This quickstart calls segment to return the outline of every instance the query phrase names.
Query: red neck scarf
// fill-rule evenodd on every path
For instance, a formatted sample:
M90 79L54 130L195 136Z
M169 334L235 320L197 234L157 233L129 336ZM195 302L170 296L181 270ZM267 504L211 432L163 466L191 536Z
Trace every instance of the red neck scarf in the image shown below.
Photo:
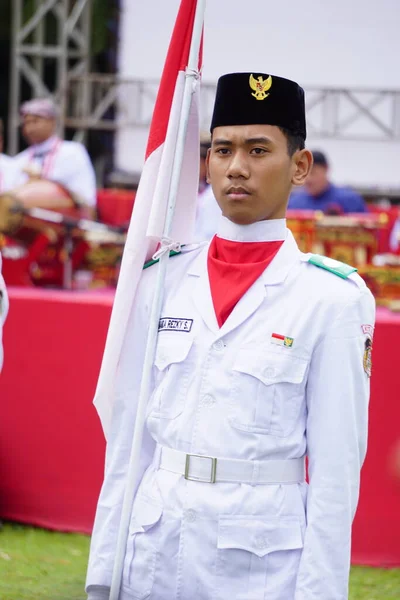
M261 241L247 242L233 241L214 236L209 247L207 264L212 298L219 327L223 325L240 299L259 277L271 262L281 247L284 241Z

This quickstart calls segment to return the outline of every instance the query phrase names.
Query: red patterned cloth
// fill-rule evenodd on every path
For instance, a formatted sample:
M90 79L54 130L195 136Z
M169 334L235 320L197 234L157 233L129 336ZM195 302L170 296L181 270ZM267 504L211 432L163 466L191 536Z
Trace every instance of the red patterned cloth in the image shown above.
M273 259L284 241L242 242L233 241L214 236L209 247L207 264L212 298L219 327L223 325L240 299L267 267Z

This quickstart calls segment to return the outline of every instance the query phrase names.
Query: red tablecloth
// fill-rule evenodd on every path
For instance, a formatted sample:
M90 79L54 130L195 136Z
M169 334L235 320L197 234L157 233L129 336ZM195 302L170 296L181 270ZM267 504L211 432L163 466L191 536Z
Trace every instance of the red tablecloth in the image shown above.
M11 309L5 329L5 363L0 382L0 517L62 530L90 532L103 471L104 441L98 418L92 404L113 298L112 293L75 293L17 289L10 289ZM400 351L400 315L393 315L383 309L379 310L374 343L369 450L363 471L360 503L354 527L353 548L353 562L376 565L400 565L400 474L398 482L392 477L390 459L396 443L400 438L400 395L399 391Z
M96 502L102 479L104 456L104 440L100 424L92 404L114 294L58 292L14 288L9 290L10 310L4 332L5 360L0 379L0 517L62 530L90 532L93 520Z

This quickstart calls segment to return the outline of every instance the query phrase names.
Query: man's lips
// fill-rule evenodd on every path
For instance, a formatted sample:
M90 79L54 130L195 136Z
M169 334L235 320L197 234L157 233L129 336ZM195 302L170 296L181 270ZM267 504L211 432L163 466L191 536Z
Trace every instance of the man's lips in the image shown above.
M239 200L244 199L251 195L251 193L245 188L240 186L236 187L232 186L227 190L226 194L229 198L235 200Z

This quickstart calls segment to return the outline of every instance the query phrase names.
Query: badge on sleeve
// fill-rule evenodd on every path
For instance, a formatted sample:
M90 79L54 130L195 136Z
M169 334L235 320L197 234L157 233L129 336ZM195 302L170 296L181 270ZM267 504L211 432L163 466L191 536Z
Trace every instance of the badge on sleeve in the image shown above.
M366 334L370 336L372 340L372 338L374 333L374 326L367 324L363 324L361 327L364 334Z
M365 341L365 346L363 358L363 364L364 370L368 377L372 376L371 375L372 365L372 339L368 336Z

